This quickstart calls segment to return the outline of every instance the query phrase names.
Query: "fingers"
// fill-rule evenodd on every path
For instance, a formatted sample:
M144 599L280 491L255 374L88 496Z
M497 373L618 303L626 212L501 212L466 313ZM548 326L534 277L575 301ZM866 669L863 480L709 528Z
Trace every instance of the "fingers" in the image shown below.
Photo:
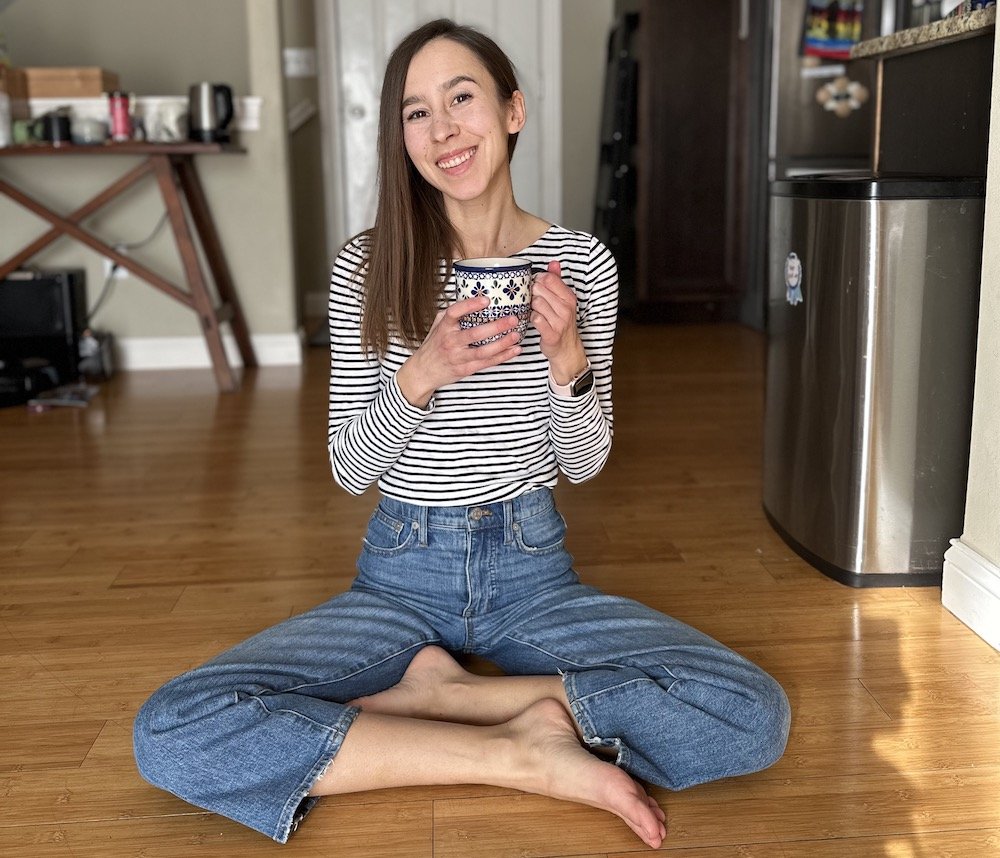
M488 298L481 296L459 300L450 305L444 312L443 315L455 320L470 313L486 309L490 303ZM439 313L439 317L443 314Z
M460 351L470 351L478 353L475 358L470 355L464 355L462 359L478 359L486 358L496 352L513 345L520 345L521 337L515 333L513 337L507 336L518 327L517 317L505 317L493 322L455 331L452 338L452 346Z
M438 336L438 351L442 363L452 368L454 380L470 375L481 369L500 364L521 352L521 335L509 335L520 325L516 316L508 316L480 325L468 328L461 328L460 319L466 313L454 313L450 308L445 313ZM459 302L467 305L466 312L484 308L477 298L471 302Z
M531 320L546 344L562 337L565 333L576 330L576 299L574 293L560 280L556 279L536 284L532 294L532 311Z
M577 302L576 295L561 278L561 265L556 259L548 263L546 273L539 274L535 279L532 290L532 320L544 340L560 336L563 332L576 327L576 312Z
M519 325L519 320L514 316L507 316L470 328L462 328L461 321L466 315L484 310L489 307L489 299L482 297L477 297L457 301L448 307L443 313L439 313L439 318L443 316L451 321L453 329L460 329L459 337L461 345L469 346L499 335L503 336Z
M505 334L495 341L474 347L468 344L454 355L454 362L456 379L471 375L481 370L499 365L508 361L522 352L519 335L509 336ZM473 333L477 338L475 342L486 337L485 325L461 333Z
M577 304L575 293L565 283L557 273L550 270L547 274L537 275L532 288L532 296L533 302L537 298L554 307L562 307L574 310ZM558 263L550 263L550 268L558 265Z

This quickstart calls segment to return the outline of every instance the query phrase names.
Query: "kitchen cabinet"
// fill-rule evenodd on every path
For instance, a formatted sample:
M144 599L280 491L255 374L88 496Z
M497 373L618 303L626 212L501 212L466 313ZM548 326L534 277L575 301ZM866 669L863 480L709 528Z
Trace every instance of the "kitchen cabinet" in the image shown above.
M876 65L875 120L872 149L872 171L879 176L908 175L958 178L986 176L996 9L992 7L862 42L851 53L856 58L870 58Z
M638 106L635 311L638 316L681 320L736 318L745 287L750 255L751 206L755 205L751 165L754 141L760 139L758 99L752 34L761 30L754 19L763 13L762 4L722 0L694 4L680 0L645 0L640 4L638 36Z

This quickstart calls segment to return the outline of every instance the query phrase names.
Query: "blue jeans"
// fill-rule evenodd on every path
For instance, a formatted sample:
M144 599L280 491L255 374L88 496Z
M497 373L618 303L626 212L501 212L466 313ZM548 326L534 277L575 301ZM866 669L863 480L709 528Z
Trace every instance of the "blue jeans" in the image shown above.
M259 634L158 689L137 714L134 737L137 764L145 779L202 808L225 815L284 843L315 800L306 794L334 758L359 710L344 702L396 685L417 651L431 644L489 659L509 674L559 675L586 742L616 751L615 763L636 777L672 790L762 769L777 761L784 749L791 716L782 687L756 666L700 632L634 601L581 585L564 546L565 525L548 489L540 489L508 501L473 507L421 507L383 498L371 518L351 590Z

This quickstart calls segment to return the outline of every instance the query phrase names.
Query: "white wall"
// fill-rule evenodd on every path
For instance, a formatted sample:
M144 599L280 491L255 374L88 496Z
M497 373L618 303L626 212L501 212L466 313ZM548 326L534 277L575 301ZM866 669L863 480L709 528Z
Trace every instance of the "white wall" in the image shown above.
M603 107L605 64L608 38L614 18L614 0L563 0L562 7L562 106L563 124L562 128L563 226L589 231L593 230L595 193L598 168L600 123Z
M983 263L972 448L965 526L963 541L1000 564L1000 121L994 121L991 127L990 138ZM992 117L1000 118L1000 52L1000 40L994 49Z
M971 455L964 527L960 542L947 553L942 599L945 605L995 647L1000 648L1000 120L1000 40L996 41L994 51L991 112L994 119L990 131L980 312Z

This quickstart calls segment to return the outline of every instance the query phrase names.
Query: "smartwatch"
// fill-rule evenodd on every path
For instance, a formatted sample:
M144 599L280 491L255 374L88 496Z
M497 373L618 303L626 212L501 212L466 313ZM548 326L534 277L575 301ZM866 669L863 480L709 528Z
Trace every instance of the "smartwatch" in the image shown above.
M584 395L590 391L594 385L594 376L589 360L588 361L585 370L572 379L568 384L559 384L555 381L550 372L549 379L549 384L552 391L556 394L563 397L579 397Z

